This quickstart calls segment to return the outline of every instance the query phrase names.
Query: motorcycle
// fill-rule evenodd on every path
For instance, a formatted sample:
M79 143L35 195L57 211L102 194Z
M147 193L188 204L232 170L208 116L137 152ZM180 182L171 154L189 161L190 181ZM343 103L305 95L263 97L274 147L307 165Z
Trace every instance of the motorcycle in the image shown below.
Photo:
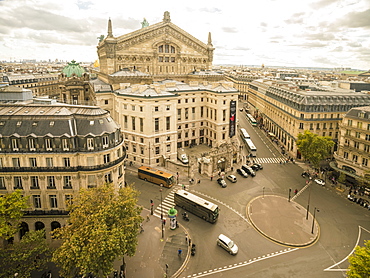
M192 243L191 251L191 255L194 256L196 251L195 246L197 245L193 244Z
M189 221L189 218L187 214L185 213L183 213L182 216L185 221Z

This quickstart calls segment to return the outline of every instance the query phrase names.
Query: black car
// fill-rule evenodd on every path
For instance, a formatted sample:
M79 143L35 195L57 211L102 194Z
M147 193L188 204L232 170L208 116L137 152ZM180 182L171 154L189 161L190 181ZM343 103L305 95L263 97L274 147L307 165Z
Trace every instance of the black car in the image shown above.
M227 187L226 181L224 179L220 178L218 178L217 181L219 185L223 188Z
M258 167L258 170L262 170L263 169L263 165L259 163L254 163L252 166Z
M237 173L244 177L245 178L249 177L248 176L248 174L242 169L237 169Z
M257 175L256 174L254 170L250 167L246 165L242 165L242 168L245 172L253 177Z
M309 178L310 176L310 175L307 171L303 171L305 172L302 172L301 176L304 177L305 177Z

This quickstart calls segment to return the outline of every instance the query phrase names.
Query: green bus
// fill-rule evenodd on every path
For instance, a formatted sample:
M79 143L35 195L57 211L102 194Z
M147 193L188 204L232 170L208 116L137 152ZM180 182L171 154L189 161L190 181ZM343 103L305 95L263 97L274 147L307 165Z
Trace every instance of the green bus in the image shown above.
M210 202L204 199L185 190L178 190L174 195L174 201L176 205L211 223L215 223L217 221L219 214L219 209L217 205Z

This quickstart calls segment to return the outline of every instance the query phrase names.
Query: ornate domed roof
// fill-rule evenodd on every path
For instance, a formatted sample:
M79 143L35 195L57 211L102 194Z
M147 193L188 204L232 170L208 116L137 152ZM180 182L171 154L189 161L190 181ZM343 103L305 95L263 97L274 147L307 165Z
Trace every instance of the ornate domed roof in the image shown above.
M67 66L63 68L62 73L63 73L68 77L76 76L80 77L86 72L84 68L77 63L75 62L77 61L72 60Z

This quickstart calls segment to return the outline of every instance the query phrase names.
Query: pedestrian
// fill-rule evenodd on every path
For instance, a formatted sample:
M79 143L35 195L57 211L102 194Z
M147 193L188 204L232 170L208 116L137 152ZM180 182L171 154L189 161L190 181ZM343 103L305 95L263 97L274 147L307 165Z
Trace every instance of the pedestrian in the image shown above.
M213 175L212 174L210 178L212 182L213 179Z
M298 192L298 190L296 188L294 192L296 195Z
M146 218L148 223L150 220L150 215L148 214Z
M178 256L181 256L182 252L182 249L180 247L178 250Z
M200 179L199 178L197 183L199 184L200 183Z
M163 220L163 224L165 227L166 223L166 218L164 218Z
M188 237L187 233L185 238L186 242L188 242Z
M190 236L188 240L189 246L191 246L191 240Z

